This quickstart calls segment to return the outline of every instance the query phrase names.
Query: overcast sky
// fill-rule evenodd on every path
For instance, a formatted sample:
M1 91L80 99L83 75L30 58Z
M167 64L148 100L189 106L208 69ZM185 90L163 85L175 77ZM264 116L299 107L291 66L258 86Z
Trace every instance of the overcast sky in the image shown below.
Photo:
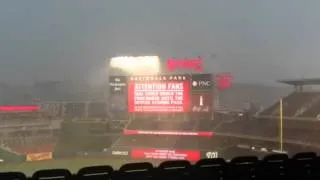
M155 54L165 58L173 56L178 57L189 57L201 55L206 59L206 67L209 72L216 72L227 71L232 73L237 81L269 83L281 78L320 77L320 19L320 0L170 0L1 0L0 5L0 80L14 84L30 82L34 79L47 80L61 80L65 79L99 81L104 78L101 72L105 59L118 55L134 55Z

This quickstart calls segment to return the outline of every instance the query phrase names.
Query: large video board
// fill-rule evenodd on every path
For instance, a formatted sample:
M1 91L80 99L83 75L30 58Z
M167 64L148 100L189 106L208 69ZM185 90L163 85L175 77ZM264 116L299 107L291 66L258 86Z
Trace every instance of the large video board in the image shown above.
M136 112L187 112L190 108L189 104L190 100L190 77L186 75L165 75L161 76L148 76L130 77L128 84L128 104L129 112L133 113Z
M211 74L188 74L184 75L165 75L143 76L136 76L124 77L114 76L110 77L111 99L127 99L127 108L129 113L159 113L164 112L168 113L191 112L195 113L212 112L212 92L213 86Z

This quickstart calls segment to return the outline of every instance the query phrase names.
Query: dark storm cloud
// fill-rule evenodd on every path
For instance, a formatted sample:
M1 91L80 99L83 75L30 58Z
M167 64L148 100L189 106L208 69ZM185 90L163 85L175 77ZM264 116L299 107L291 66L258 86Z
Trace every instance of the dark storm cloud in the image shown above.
M206 58L207 69L214 72L225 71L231 71L238 81L261 82L273 82L279 78L313 77L318 76L320 35L320 26L318 9L320 2L315 0L304 1L298 0L270 0L266 1L246 0L191 0L141 0L129 1L119 0L115 1L107 0L54 0L50 1L36 0L21 1L15 0L2 0L0 7L0 80L15 83L32 81L32 79L56 80L69 79L86 79L99 81L104 78L103 71L104 60L110 57L123 54L157 54L163 57L185 57L201 55Z

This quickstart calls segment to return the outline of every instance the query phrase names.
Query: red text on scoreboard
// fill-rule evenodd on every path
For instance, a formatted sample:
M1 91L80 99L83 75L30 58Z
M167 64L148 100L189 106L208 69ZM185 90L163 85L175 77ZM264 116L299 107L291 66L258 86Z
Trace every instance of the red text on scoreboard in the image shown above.
M133 113L138 112L186 112L190 110L190 77L182 75L173 76L162 75L164 76L150 76L130 77L128 84L128 106L129 112Z

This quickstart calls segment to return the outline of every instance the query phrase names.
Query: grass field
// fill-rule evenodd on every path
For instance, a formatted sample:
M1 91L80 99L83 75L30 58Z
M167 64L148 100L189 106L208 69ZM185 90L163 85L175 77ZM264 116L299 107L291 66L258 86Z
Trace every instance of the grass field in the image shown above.
M69 169L71 172L76 173L80 168L88 166L101 165L111 165L116 169L120 167L122 165L126 163L130 163L130 161L121 160L97 158L74 158L74 159L52 160L48 161L28 162L17 164L0 164L0 172L9 171L18 171L23 172L27 175L30 176L36 171L42 169L64 168Z

